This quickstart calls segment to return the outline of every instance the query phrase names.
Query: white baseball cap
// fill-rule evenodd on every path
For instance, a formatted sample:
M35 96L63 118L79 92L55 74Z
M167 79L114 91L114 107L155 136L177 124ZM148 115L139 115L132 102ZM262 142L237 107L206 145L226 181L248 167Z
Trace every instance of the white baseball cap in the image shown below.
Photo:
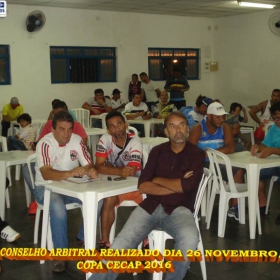
M223 105L221 103L215 102L213 103L212 103L208 106L207 110L207 114L211 114L219 116L223 115L228 114L224 109Z

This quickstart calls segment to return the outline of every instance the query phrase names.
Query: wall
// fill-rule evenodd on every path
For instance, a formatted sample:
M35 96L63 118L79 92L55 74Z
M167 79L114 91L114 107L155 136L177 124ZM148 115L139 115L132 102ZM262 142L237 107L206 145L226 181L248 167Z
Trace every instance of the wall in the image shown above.
M51 102L55 97L66 101L70 109L79 107L93 95L94 88L102 87L109 96L114 88L119 88L123 93L123 98L127 100L127 87L132 73L148 72L148 66L147 51L148 47L158 47L201 48L205 45L212 46L213 31L207 29L213 23L213 19L143 14L115 12L82 10L42 7L34 6L8 5L8 17L0 19L1 44L10 44L12 85L6 86L1 86L0 107L8 102L12 96L17 96L27 111L35 118L46 118L51 108ZM64 84L51 84L50 77L50 67L49 46L110 46L117 47L117 83ZM213 91L213 73L205 73L201 70L201 81L190 81L191 90L186 93L188 104L193 104L199 94L207 94L211 96ZM27 15L34 10L42 10L46 16L46 23L42 30L31 34L26 31L25 22ZM163 90L164 82L158 82L159 87Z
M267 11L231 17L221 18L214 20L214 24L218 30L213 31L214 49L214 57L219 63L219 71L214 73L213 78L213 91L216 97L221 99L227 109L232 102L240 102L245 106L259 103L270 98L271 93L273 88L280 88L279 70L280 56L280 37L273 34L270 30L268 24L268 19L272 14L280 12L280 10L271 10ZM250 120L250 125L255 123Z

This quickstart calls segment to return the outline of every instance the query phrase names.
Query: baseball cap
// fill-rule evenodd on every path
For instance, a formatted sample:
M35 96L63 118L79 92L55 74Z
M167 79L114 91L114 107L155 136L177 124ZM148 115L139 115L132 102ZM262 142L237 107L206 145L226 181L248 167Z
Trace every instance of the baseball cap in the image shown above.
M207 110L207 114L211 114L219 116L223 115L228 114L224 109L223 105L217 102L213 102L215 103L211 103L208 107Z
M121 91L120 90L116 88L116 89L113 90L112 95L121 93Z
M12 97L10 101L10 104L15 105L19 105L19 101L18 98L14 97Z
M207 106L208 106L212 103L212 99L207 97L203 99L202 98L202 103Z

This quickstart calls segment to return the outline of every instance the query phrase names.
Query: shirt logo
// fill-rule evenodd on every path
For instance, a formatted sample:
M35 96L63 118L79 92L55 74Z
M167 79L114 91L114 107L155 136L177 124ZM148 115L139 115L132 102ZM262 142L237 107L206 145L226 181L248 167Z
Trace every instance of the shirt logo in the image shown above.
M124 151L126 152L122 153L122 157L124 161L129 161L130 157L130 156L128 151Z
M71 150L70 153L70 157L72 161L76 160L78 156L78 152L75 150Z

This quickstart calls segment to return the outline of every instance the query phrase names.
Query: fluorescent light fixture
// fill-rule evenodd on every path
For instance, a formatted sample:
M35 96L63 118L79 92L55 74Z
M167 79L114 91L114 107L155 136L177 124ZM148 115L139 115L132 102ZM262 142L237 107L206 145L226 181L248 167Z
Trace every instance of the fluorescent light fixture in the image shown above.
M272 9L276 6L275 5L265 4L258 3L242 2L237 1L239 6L250 7L259 8L263 8Z

